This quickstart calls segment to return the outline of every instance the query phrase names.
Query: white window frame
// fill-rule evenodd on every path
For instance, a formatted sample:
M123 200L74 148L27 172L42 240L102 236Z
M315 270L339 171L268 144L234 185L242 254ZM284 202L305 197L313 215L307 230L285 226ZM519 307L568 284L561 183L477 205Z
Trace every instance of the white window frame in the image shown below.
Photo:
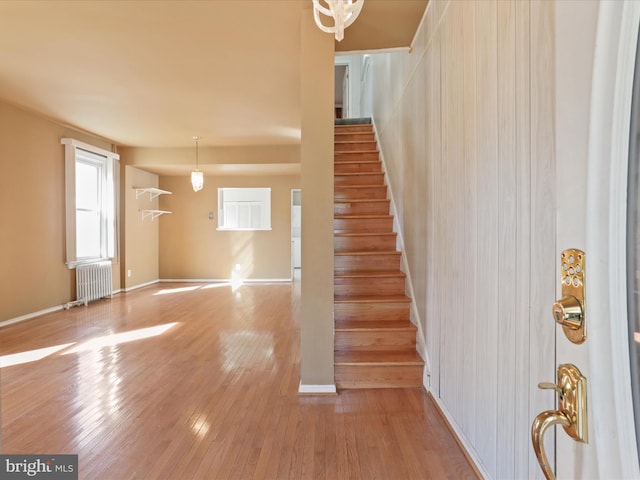
M220 187L218 190L218 223L217 230L226 231L250 231L271 230L271 188L267 187ZM244 218L248 218L244 225L240 225L241 213L245 214ZM227 197L225 200L225 193Z
M66 237L66 265L71 269L80 264L109 259L117 259L119 246L119 214L118 194L119 190L119 155L117 154L71 138L62 138L61 143L65 145L65 183ZM77 161L101 164L101 219L100 252L99 256L77 258L76 232L76 165Z

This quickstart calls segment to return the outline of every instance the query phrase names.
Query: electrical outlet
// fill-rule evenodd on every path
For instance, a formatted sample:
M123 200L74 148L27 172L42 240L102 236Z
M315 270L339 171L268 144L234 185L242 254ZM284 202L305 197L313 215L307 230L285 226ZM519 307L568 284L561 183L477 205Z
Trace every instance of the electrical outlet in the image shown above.
M130 269L127 270L127 275L129 278L132 277L132 270Z

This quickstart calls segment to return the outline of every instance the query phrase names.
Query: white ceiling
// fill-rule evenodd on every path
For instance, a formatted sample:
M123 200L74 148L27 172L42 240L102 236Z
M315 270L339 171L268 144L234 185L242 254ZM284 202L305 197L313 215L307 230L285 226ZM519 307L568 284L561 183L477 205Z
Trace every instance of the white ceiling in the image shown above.
M122 146L182 147L193 146L193 135L201 136L200 146L297 144L300 140L300 19L302 14L311 15L311 0L89 1L18 1L0 0L0 99L102 137ZM361 15L345 34L345 40L337 48L347 45L352 51L374 48L409 45L428 0L366 0ZM351 32L359 41L347 44Z

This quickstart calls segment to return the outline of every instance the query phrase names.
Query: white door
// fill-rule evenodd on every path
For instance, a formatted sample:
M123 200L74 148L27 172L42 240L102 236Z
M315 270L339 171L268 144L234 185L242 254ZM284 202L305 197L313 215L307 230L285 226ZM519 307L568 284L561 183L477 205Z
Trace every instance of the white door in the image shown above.
M561 268L560 255L565 249L574 248L585 251L584 279L586 287L585 310L586 340L581 344L570 343L559 324L556 333L556 364L574 364L587 379L588 444L571 440L560 425L555 427L555 452L548 452L558 478L599 478L603 479L640 478L634 421L629 360L629 339L627 323L626 239L627 225L627 176L630 116L635 57L640 17L640 2L583 1L571 2L557 1L555 14L556 70L556 134L557 220L556 259L557 296L561 296L560 274ZM553 449L552 439L548 437L549 449ZM545 378L540 381L553 381L557 379Z

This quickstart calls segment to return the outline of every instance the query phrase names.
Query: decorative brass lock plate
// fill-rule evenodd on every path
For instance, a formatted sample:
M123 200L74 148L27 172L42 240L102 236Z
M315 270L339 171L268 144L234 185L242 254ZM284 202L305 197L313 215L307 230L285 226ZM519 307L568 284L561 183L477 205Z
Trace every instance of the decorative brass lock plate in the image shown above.
M561 282L562 298L554 303L552 312L556 322L563 326L563 330L567 338L573 343L580 344L586 340L585 301L585 253L578 249L568 249L561 253Z
M587 414L587 386L586 379L574 365L570 364L563 364L558 366L557 373L557 384L560 388L559 397L559 409L566 415L570 422L570 425L564 427L567 434L577 441L588 443Z

